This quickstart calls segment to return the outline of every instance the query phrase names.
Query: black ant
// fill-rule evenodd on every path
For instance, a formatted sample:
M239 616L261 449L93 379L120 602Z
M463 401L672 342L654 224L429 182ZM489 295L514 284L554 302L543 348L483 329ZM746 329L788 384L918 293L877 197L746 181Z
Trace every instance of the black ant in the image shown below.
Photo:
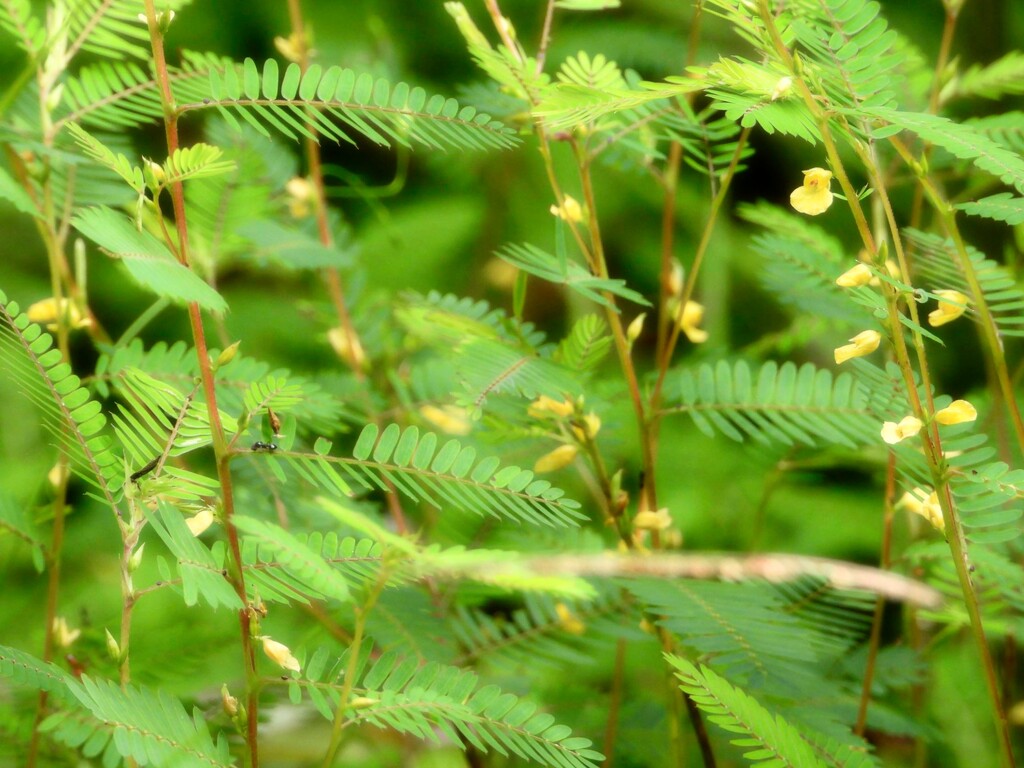
M275 452L278 448L277 444L273 443L267 443L262 441L258 441L253 443L251 450L255 452Z

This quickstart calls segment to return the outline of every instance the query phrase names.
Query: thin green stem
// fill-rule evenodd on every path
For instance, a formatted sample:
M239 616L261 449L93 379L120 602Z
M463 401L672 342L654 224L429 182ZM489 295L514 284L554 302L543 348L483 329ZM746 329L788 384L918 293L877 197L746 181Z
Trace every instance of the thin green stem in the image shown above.
M854 730L857 735L863 737L865 732L867 716L880 644L882 626L884 615L885 599L879 595L876 600L868 646L868 653ZM894 453L890 451L887 463L885 494L883 505L883 533L880 558L880 568L887 571L891 565L891 554L893 511L896 486L896 458Z
M721 208L724 203L735 175L751 128L745 128L741 134L729 165L722 179L717 192L712 201L708 217L686 278L675 315L670 323L671 331L663 352L658 361L658 376L650 400L652 414L659 411L664 384L674 351L682 330L680 319L687 303L691 300L704 258L710 245L711 239Z
M323 768L329 768L333 765L342 740L346 712L354 685L368 617L390 577L389 569L383 566L377 579L362 606L355 608L355 622L352 639L347 651L349 655L338 705L334 716L330 741L322 763Z

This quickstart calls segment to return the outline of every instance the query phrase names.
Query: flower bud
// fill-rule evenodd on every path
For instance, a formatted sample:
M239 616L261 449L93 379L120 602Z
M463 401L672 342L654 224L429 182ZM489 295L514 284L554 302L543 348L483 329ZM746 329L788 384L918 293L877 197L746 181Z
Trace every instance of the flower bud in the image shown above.
M875 351L880 344L881 336L876 330L865 330L849 340L851 343L834 349L835 364L841 364L853 358L865 356Z
M571 463L575 458L578 452L577 446L567 444L562 445L541 457L536 461L534 468L534 472L540 474L556 471L565 467Z
M668 529L672 524L672 519L667 508L662 507L656 511L645 510L638 513L633 520L633 528L641 530L662 531Z
M866 264L860 263L839 276L835 281L836 285L844 288L859 287L870 283L873 278L870 268Z
M582 635L586 630L586 626L584 622L572 612L570 608L562 602L557 602L554 607L561 629L570 634L577 635Z
M431 404L427 404L420 407L420 413L426 420L446 434L457 435L468 435L472 428L469 415L465 409L454 405L446 404L439 407Z
M266 636L262 638L263 650L267 657L284 669L296 672L300 671L300 665L287 646Z
M528 407L528 415L539 420L553 415L560 418L565 418L572 415L576 408L568 398L561 401L557 401L545 395L541 395Z

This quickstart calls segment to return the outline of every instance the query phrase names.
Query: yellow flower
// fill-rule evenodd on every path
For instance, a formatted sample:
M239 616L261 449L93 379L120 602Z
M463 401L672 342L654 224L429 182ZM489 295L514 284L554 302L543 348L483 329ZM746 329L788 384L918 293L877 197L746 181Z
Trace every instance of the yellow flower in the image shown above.
M288 37L278 36L274 38L274 44L279 53L289 61L297 63L301 61L301 50L300 41L294 33Z
M937 309L931 312L928 317L929 324L933 327L938 327L946 324L960 317L966 311L968 298L965 294L955 290L936 290L935 294L940 297Z
M944 533L945 529L945 524L941 509L936 492L929 492L921 488L915 488L911 491L906 492L896 504L896 508L904 508L914 514L921 516L936 528Z
M848 340L852 343L834 349L835 364L840 364L854 358L868 355L878 348L881 338L879 332L872 330L865 330Z
M870 283L873 278L873 275L870 269L866 264L860 263L845 272L835 280L835 284L840 287L847 288L863 286Z
M935 413L935 419L939 424L946 425L952 425L976 420L977 416L977 412L973 405L967 401L961 399L953 401L949 406L940 410Z
M304 177L294 177L285 184L285 190L288 196L288 205L290 213L293 218L303 218L311 214L311 204L315 198L315 192L312 183Z
M446 404L440 407L430 404L420 407L420 414L428 421L445 433L455 435L466 435L471 431L472 425L468 414L466 410L457 406Z
M561 446L542 456L537 460L534 466L534 472L538 474L552 472L563 468L571 463L579 452L576 446L567 444Z
M275 663L284 669L296 672L300 671L300 664L287 646L268 637L263 637L262 641L264 653Z
M358 337L355 333L347 333L343 327L336 327L329 330L327 336L330 344L340 359L354 369L365 369L367 365L367 359Z
M672 525L672 519L667 508L662 507L656 511L647 510L637 513L633 520L634 529L643 530L664 531Z
M596 413L592 412L583 417L581 426L573 425L572 430L574 435L578 441L583 442L594 439L600 430L602 423L600 418Z
M538 399L531 404L528 409L528 415L533 418L540 419L553 415L557 417L564 418L573 414L574 410L574 405L570 400L566 399L561 401L557 401L545 395L541 395Z
M555 604L555 611L558 617L559 624L563 630L570 634L577 635L582 635L586 629L585 623L572 612L570 608L563 603L560 602Z
M821 168L817 167L803 171L804 177L803 185L791 193L790 201L793 208L802 213L813 216L821 214L829 208L833 201L833 195L829 189L832 172Z
M63 316L66 324L71 330L91 326L91 320L83 316L77 305L66 297L62 298L59 303L52 297L33 303L25 312L30 321L41 324L46 323L49 330L56 330L58 317Z
M907 416L901 420L898 424L894 422L884 422L881 432L882 439L889 444L896 444L904 439L918 434L922 427L922 422L914 416Z
M55 643L62 648L68 648L81 634L81 629L71 629L68 625L65 617L55 617L53 621L53 635Z
M687 301L677 320L679 326L691 343L698 344L705 342L708 338L708 332L698 327L702 321L705 309L704 306L694 301Z
M578 223L582 221L583 217L583 210L579 202L572 197L567 195L561 205L551 205L550 212L555 216L571 223Z

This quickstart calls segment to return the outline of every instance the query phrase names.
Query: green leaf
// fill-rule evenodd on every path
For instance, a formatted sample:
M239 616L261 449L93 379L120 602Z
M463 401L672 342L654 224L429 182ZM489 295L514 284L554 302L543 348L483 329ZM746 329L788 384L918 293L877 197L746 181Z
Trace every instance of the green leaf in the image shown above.
M749 749L744 755L752 765L776 768L825 768L826 764L818 759L810 745L801 736L799 730L777 714L773 714L756 700L738 688L734 687L706 666L697 667L685 659L667 653L665 658L675 669L683 689L712 722L729 732L740 736L729 740L734 744Z
M947 151L957 158L970 160L978 167L994 175L1004 182L1017 188L1018 192L1024 192L1024 159L995 142L972 125L955 122L947 118L926 113L907 112L884 108L873 108L867 114L900 128L915 133L922 139Z
M81 210L72 220L76 228L103 248L108 254L120 259L137 282L154 293L181 302L196 302L203 308L222 313L227 310L227 304L216 291L185 266L177 262L163 243L147 232L137 230L128 217L104 206Z
M39 212L36 207L31 198L17 182L2 168L0 168L0 198L8 201L19 211L36 217L40 216Z
M1015 226L1024 223L1024 197L1015 197L1010 193L1006 192L989 196L973 202L958 204L957 208L971 215L979 216L1003 222Z
M270 220L252 220L243 224L236 230L238 234L250 241L252 248L247 255L258 260L266 259L290 269L317 269L327 267L351 267L355 250L323 245L319 239L297 229L291 228Z
M555 284L564 285L591 300L603 306L614 307L614 302L603 294L607 293L624 298L644 306L650 306L649 302L640 294L626 287L625 281L618 279L604 279L596 277L580 264L571 261L564 264L554 256L530 244L517 245L509 244L496 253L500 258L516 267Z
M621 6L621 0L556 0L555 7L562 10L579 11L593 11L617 8Z
M274 560L327 599L346 602L350 599L348 584L334 568L322 558L319 552L315 551L300 540L280 527L251 517L236 515L233 519L236 526L255 540L259 542L261 551L271 554ZM261 553L261 560L270 559Z

